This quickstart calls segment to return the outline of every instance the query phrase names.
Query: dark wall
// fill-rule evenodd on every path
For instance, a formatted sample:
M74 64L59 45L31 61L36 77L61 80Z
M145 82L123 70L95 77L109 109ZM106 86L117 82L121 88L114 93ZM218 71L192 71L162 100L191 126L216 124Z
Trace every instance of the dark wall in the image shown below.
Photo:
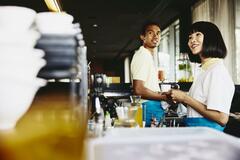
M106 74L108 76L119 76L121 77L121 81L123 81L124 73L124 62L123 60L119 60L103 59L89 59L89 63L91 61L90 65L91 69L91 74L100 73Z
M188 40L188 34L190 26L192 23L192 18L191 9L190 7L188 8L183 12L181 12L181 14L179 18L180 18L180 53L185 53L187 52L188 54L189 50L188 45L187 46Z
M26 7L31 8L37 11L37 12L44 11L48 11L48 9L46 5L45 4L44 0L1 0L0 3L0 5L14 5Z
M240 137L240 119L238 120L231 117L230 118L228 122L224 131L225 133L238 137ZM240 112L240 85L235 85L235 91L232 103L230 112L232 113L239 112Z

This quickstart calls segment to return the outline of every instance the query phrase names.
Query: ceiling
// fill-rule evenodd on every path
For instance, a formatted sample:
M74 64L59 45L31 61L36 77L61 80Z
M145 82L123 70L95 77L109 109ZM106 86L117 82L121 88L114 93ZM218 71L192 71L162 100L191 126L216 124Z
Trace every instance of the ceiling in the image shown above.
M139 32L143 22L148 19L154 20L159 22L162 28L164 28L178 17L181 12L182 12L197 0L117 0L61 0L63 10L74 16L75 22L80 22L84 37L88 50L88 59L118 59L130 54L140 45L139 38ZM35 9L37 12L44 11L48 11L48 10L43 0L1 0L0 5L17 5L24 6Z

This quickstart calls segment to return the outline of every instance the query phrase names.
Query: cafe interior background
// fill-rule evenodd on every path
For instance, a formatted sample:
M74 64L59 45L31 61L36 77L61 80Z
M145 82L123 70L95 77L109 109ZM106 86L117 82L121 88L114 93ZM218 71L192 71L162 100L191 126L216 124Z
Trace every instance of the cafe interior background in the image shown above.
M30 8L38 12L63 12L73 16L74 33L59 29L63 23L59 23L58 28L54 18L45 17L45 30L41 30L39 22L34 22L31 27L40 32L40 37L34 47L45 52L43 58L47 64L39 71L37 76L46 82L33 96L28 108L18 120L13 129L1 131L0 159L81 159L104 159L117 158L118 149L129 143L133 146L140 143L151 147L150 143L158 142L158 146L163 143L164 145L173 144L181 138L186 146L186 135L193 141L199 142L201 138L211 141L214 136L218 137L225 146L232 147L231 154L226 154L220 158L232 157L237 159L237 152L240 148L239 142L240 132L240 26L240 0L124 0L118 1L103 0L0 0L0 6L20 6ZM164 70L164 79L160 81L160 85L178 85L182 90L187 91L191 85L196 71L196 64L190 62L191 57L187 54L188 29L191 23L201 20L213 22L220 28L228 50L228 54L224 61L235 84L235 92L231 108L232 114L223 135L212 131L198 130L186 132L182 131L181 120L177 114L177 106L174 106L172 112L167 114L170 118L161 128L144 131L135 130L128 132L129 126L123 126L114 122L117 118L117 108L122 105L132 105L130 98L132 91L130 72L130 62L135 51L140 45L139 34L142 23L149 18L161 24L161 41L158 50L158 68ZM17 87L1 92L1 96L7 92L9 96L9 101L19 101L23 96L24 89L12 94ZM14 34L9 33L9 39L17 39L18 24L16 22ZM145 153L154 159L153 153L138 149L143 153ZM25 72L21 70L13 75L20 74L20 79L24 76ZM133 159L130 151L126 150L127 159ZM161 154L164 159L172 159L171 154L165 155ZM150 138L155 136L160 140L155 141ZM106 128L106 116L110 122ZM9 16L17 19L18 14ZM159 141L164 137L168 139L163 142ZM6 86L4 79L0 82ZM14 112L14 107L8 112ZM134 137L129 133L139 135ZM224 143L221 139L228 139ZM114 153L109 153L110 148ZM116 140L122 140L122 144ZM219 149L215 148L212 153ZM201 152L195 153L199 156ZM56 27L55 31L51 27ZM121 126L123 130L118 130ZM115 143L120 147L115 147ZM178 155L180 160L182 155ZM5 104L0 107L4 108Z

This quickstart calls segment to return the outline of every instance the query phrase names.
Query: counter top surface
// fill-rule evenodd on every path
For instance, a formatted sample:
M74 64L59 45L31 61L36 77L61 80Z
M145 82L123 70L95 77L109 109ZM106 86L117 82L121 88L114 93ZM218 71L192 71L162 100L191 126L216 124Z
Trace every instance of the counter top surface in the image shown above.
M89 142L88 155L88 160L111 160L109 159L120 160L120 159L129 160L136 159L136 155L138 160L156 160L160 159L169 160L190 160L194 159L198 160L210 160L214 159L225 160L232 159L230 160L235 160L239 159L240 153L240 143L239 139L233 137L217 131L211 129L198 127L193 127L189 128L143 128L145 129L137 128L125 128L113 129L106 133L105 137L94 139Z

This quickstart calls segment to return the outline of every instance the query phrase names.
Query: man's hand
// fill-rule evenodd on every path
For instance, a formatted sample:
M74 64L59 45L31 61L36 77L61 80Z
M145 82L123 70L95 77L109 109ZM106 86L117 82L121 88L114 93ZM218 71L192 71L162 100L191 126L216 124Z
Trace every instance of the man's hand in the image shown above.
M171 95L171 91L167 91L169 92L161 92L161 94L166 96L166 97L165 101L170 105L172 106L177 104L176 103L176 102L173 101Z

